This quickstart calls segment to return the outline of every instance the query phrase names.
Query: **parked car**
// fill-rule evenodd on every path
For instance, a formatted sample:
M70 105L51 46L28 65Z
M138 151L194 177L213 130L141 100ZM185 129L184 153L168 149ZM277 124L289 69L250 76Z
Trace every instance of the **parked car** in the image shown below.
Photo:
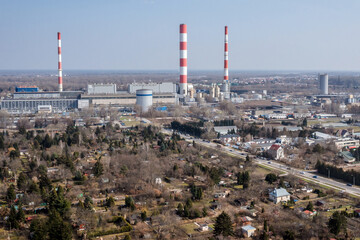
M313 178L318 178L318 176L314 175Z
M352 187L352 184L348 183L347 186Z

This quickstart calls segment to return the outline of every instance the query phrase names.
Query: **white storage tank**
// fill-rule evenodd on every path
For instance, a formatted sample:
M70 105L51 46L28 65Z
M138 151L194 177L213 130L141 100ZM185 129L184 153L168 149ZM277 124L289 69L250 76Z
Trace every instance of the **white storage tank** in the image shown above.
M138 105L141 107L142 111L143 112L147 112L152 105L153 101L153 94L152 90L148 89L140 89L136 91L136 105Z
M319 75L320 87L320 91L322 95L328 95L328 74L321 74Z

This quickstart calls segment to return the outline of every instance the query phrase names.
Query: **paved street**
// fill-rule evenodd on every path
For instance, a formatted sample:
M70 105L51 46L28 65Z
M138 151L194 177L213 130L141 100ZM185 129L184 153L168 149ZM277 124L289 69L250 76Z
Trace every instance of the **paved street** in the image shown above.
M334 179L324 177L319 175L314 171L305 171L301 169L291 168L284 164L277 162L274 160L264 160L259 158L255 158L255 162L258 164L265 165L269 168L275 169L295 176L306 180L311 181L316 184L322 185L335 190L339 190L360 197L360 188L356 186L348 186L347 183L342 182L333 180ZM230 147L223 146L219 149L218 144L200 139L194 138L186 135L180 134L185 140L190 142L195 141L195 143L200 144L213 149L220 150L239 157L245 158L248 153L234 149ZM172 131L164 129L162 131L167 134L172 134Z

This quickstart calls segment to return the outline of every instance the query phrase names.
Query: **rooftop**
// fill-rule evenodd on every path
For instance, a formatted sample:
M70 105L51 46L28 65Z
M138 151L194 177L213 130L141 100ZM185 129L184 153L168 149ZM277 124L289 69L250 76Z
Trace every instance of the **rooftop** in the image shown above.
M285 190L287 189L281 188L277 189L274 189L270 194L274 196L275 197L280 197L287 196L291 195Z
M250 225L245 225L247 226L243 226L242 229L246 231L256 230L256 228Z

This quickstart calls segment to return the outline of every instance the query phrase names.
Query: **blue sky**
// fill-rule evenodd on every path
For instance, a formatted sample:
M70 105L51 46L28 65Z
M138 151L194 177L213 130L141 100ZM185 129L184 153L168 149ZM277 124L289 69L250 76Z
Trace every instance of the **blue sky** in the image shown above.
M59 30L62 34L62 52L64 72L71 69L96 70L178 70L179 56L179 23L188 24L188 70L223 70L223 34L225 25L229 25L229 66L230 70L309 70L328 71L347 70L360 71L360 1L356 0L177 0L66 0L59 1L47 0L0 0L0 69L6 70L21 69L28 70L41 69L57 71L57 47L56 34Z

